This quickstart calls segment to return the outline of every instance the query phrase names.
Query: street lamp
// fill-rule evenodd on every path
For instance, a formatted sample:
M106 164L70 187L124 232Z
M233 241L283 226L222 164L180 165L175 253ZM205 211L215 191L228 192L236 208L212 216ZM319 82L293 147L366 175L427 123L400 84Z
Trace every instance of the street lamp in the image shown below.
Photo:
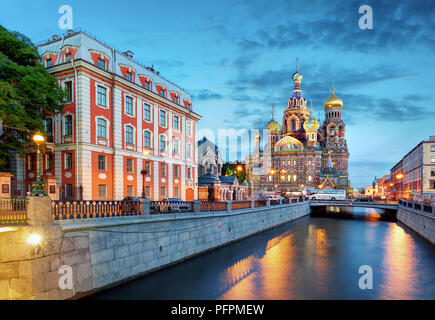
M141 197L143 198L147 197L145 195L145 174L147 174L147 172L143 169L142 171L141 169L142 178L143 176L142 183L142 193ZM149 148L144 148L142 152L144 156L149 156L151 153L151 149Z
M45 139L43 135L39 133L35 133L32 138L33 142L36 144L37 148L37 177L36 181L32 184L32 191L31 195L34 196L47 196L47 193L45 192L44 183L41 179L41 173L40 166L41 162L40 145L45 142Z

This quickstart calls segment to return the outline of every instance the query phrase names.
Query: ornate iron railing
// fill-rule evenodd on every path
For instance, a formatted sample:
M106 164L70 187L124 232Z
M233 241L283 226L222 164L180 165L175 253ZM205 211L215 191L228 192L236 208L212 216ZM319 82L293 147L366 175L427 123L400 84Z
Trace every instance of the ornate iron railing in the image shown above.
M151 201L150 204L150 213L153 214L163 214L180 213L184 213L193 212L193 202L185 201Z
M85 219L96 218L118 217L125 216L135 216L141 214L141 205L140 201L113 201L91 200L87 201L83 200L60 201L52 200L52 216L53 220Z
M231 204L231 210L235 210L242 209L251 208L251 201L249 200L245 201L233 201Z
M267 206L267 200L255 200L255 207L262 207Z
M201 212L212 211L226 211L227 209L227 203L225 202L218 202L206 201L202 201L200 204L200 210Z
M280 204L280 200L273 199L271 200L270 201L270 205L272 206L279 205Z
M27 223L27 199L23 198L0 198L0 225L22 225Z

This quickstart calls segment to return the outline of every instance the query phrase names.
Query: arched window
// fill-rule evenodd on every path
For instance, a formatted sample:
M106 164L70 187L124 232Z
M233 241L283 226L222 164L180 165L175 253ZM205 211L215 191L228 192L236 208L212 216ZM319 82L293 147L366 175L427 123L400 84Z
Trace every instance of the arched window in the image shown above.
M166 148L166 140L164 135L161 135L159 139L159 148L160 152L165 152Z
M151 148L151 135L149 131L144 131L144 139L143 146L146 148Z
M106 139L107 125L106 121L104 119L98 118L97 121L97 137L99 138Z
M125 129L125 142L128 144L134 144L133 135L133 127L129 126L126 126Z

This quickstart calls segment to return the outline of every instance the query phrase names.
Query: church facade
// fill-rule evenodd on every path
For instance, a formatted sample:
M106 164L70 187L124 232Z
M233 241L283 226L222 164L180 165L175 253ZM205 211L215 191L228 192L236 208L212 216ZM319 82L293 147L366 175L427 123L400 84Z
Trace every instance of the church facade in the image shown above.
M273 191L283 193L314 189L348 189L350 185L348 177L348 159L349 155L347 143L345 138L346 126L342 119L343 101L335 95L335 90L333 85L332 94L324 103L324 121L314 118L312 111L307 108L307 100L302 95L301 89L302 75L297 69L292 78L294 86L292 95L288 100L288 106L285 110L281 123L276 121L272 111L272 118L266 125L263 136L265 139L264 148L260 147L262 138L258 133L254 139L254 149L250 156L246 158L245 162L248 179L256 194Z

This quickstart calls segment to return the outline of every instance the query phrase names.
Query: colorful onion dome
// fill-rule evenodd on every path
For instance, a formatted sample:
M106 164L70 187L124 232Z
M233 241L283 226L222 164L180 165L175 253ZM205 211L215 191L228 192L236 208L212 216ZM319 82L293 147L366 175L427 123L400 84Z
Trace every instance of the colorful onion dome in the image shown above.
M298 73L300 72L295 72L292 77L293 81L301 81L303 77L302 74Z
M272 119L272 120L267 123L266 125L266 129L270 130L273 133L279 133L280 129L281 129L281 125L276 121Z
M315 119L311 117L309 119L304 122L303 126L306 132L316 132L320 125L318 121Z

